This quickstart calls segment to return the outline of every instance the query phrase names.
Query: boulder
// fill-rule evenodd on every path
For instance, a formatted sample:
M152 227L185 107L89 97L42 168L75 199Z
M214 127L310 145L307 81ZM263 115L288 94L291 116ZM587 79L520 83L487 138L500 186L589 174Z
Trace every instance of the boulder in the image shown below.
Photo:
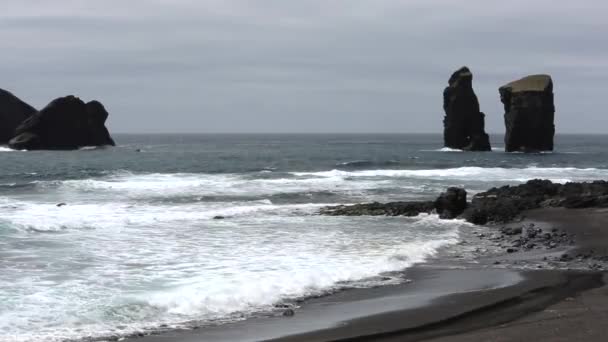
M102 104L97 101L86 103L74 96L66 96L54 100L43 109L33 115L17 127L14 138L9 141L9 147L16 149L38 150L42 149L55 150L65 150L76 149L86 146L94 146L115 145L105 125L108 114Z
M447 219L451 219L455 218L464 212L467 206L467 193L464 189L455 187L450 187L436 199L434 204L437 212L440 216L440 218Z
M475 151L491 151L491 148L488 135L485 131L485 114L481 112L478 100L472 86L473 75L467 67L463 67L452 74L444 91L444 103L443 105L445 113L444 122L444 146L451 148Z
M6 90L0 89L0 144L6 144L14 135L16 128L25 120L35 113L36 113L36 109L21 100Z
M505 109L504 117L506 129L505 138L505 148L506 152L521 151L525 152L548 151L553 150L553 140L555 132L554 119L555 108L554 104L553 83L550 75L532 75L507 84L499 88L500 97Z

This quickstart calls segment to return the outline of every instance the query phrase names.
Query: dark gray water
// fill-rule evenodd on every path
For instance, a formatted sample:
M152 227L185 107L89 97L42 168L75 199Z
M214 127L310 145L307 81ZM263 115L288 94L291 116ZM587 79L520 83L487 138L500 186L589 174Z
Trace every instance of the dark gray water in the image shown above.
M431 214L413 218L347 218L315 216L317 209L328 204L433 198L448 186L463 186L473 193L493 186L518 183L535 178L546 178L559 182L608 179L608 136L557 136L555 152L539 154L503 153L499 141L494 152L466 153L441 149L441 135L116 135L117 147L64 152L25 152L0 149L0 302L0 340L42 341L114 335L245 318L254 313L272 310L272 305L288 299L317 294L340 287L372 285L379 273L401 270L436 254L440 249L457 245L464 222L441 221Z

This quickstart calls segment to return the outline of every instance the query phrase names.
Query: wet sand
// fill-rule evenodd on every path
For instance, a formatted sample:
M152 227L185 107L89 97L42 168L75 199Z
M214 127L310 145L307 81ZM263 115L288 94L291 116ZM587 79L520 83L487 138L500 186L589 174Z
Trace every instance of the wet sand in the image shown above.
M246 341L272 340L277 341L519 341L534 339L541 341L604 341L608 329L605 323L608 316L608 287L604 285L607 279L602 271L584 270L567 270L567 264L562 264L560 269L544 269L526 270L519 267L509 267L509 261L517 262L531 258L538 260L543 258L543 252L520 252L479 259L478 265L419 265L405 272L411 283L374 288L349 290L325 297L308 300L297 309L293 317L272 317L256 318L232 324L187 331L176 331L140 338L143 342ZM589 253L599 260L608 253L608 211L604 209L557 209L537 209L526 213L524 223L533 222L541 226L556 227L573 235L576 244L567 252L571 254ZM497 259L501 260L499 267L495 265ZM546 251L547 256L556 252Z

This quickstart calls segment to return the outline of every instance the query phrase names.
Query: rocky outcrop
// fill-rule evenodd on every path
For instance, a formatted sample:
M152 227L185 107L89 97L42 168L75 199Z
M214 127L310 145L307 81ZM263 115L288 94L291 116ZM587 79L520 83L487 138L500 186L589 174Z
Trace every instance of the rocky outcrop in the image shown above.
M485 192L475 195L462 216L468 221L477 224L484 224L490 222L509 222L525 210L547 207L582 208L599 207L608 207L608 181L596 181L589 183L577 183L555 184L548 180L531 180L524 184L516 186L505 186L498 188L493 188Z
M576 208L608 208L608 181L596 181L589 183L577 183L555 184L548 180L531 180L524 184L513 186L505 186L498 188L493 188L485 192L475 195L470 203L466 203L466 190L459 188L449 188L434 201L377 203L334 206L321 209L320 214L335 216L361 216L365 215L380 216L415 216L419 214L436 212L441 218L448 219L460 217L474 224L485 224L490 222L501 223L508 222L520 215L522 211L531 209L553 207Z
M14 135L16 128L25 120L36 112L36 109L21 100L6 90L0 89L0 144L6 144Z
M85 104L82 100L74 96L66 96L54 100L43 109L33 115L17 127L15 135L9 142L10 147L16 149L38 150L42 149L57 150L64 150L75 149L86 146L94 146L115 145L105 125L108 113L100 102L94 101Z
M440 195L435 201L401 202L380 203L376 202L372 203L348 205L333 206L322 208L320 213L323 215L334 216L416 216L422 213L429 213L436 212L443 218L450 219L459 216L465 209L467 205L466 198L466 191L461 188L452 187Z
M333 206L322 208L320 213L323 215L334 216L416 216L422 213L430 213L435 210L435 206L434 202L428 201L424 202L401 202L379 203L378 202L362 204L348 205Z
M472 86L473 75L467 67L463 67L453 73L448 82L449 86L445 88L443 96L444 100L443 108L445 112L444 123L444 146L451 148L475 151L491 151L489 137L485 131L485 114L481 112L478 100Z
M532 75L510 83L499 88L501 100L504 105L505 114L504 116L506 129L505 138L505 150L509 152L518 151L529 152L553 150L553 140L555 132L554 119L555 108L554 104L553 83L550 75Z

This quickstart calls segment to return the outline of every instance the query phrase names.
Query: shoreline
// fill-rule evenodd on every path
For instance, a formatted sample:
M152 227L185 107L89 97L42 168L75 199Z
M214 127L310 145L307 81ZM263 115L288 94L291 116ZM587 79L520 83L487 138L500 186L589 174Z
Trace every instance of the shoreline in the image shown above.
M418 265L404 271L410 283L362 289L352 289L304 301L292 317L277 316L252 318L233 323L191 330L177 330L127 339L146 342L245 341L409 341L436 339L450 341L458 335L468 336L474 341L476 333L491 333L491 327L500 326L503 332L505 325L542 313L548 307L559 305L594 291L608 288L605 284L608 280L604 272L584 266L589 263L602 262L608 245L608 232L603 232L601 228L608 220L607 209L580 209L548 208L523 212L522 220L499 226L478 226L488 233L479 240L488 240L503 227L532 224L543 229L561 229L575 240L574 246L524 251L490 253L479 257L476 264L464 263L457 260L439 260ZM563 254L582 255L581 253L593 253L587 258L562 260ZM527 334L529 326L517 326L518 333ZM608 296L604 301L608 308Z

